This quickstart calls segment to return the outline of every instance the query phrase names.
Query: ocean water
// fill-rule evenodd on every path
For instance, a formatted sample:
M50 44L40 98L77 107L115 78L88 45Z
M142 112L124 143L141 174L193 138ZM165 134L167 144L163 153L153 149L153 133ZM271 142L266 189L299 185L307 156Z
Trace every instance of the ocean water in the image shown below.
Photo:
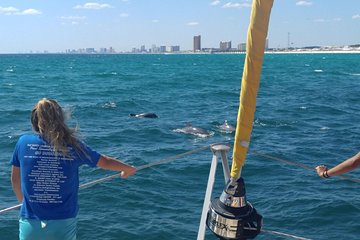
M195 55L0 55L0 147L2 153L0 159L0 209L16 205L16 200L11 188L9 160L16 142L20 135L31 131L29 117L31 108L42 97L56 98L69 114L69 126L80 126L80 137L92 147L102 153L113 156L136 166L140 166L217 142L233 144L234 134L221 132L216 128L226 120L235 126L239 102L240 83L245 55ZM256 154L257 152L312 167L322 164L333 166L359 152L360 120L360 54L266 54L264 62L250 149L242 174L246 182L247 198L264 218L264 229L281 232L312 239L360 239L360 211L359 184L335 177L325 180L321 179L312 171ZM114 179L80 191L80 207L78 229L78 239L144 239L196 239L212 154L208 149L165 164L142 170L129 179ZM18 210L0 214L0 239L16 239L18 235ZM81 184L113 174L113 172L85 167L81 169ZM188 122L212 132L209 137L187 135L174 130L181 128ZM219 165L212 197L219 197L224 185L222 171ZM130 118L129 113L154 112L160 117L156 119ZM256 239L287 239L280 236L263 232ZM208 229L205 239L217 239ZM360 179L358 170L346 175Z

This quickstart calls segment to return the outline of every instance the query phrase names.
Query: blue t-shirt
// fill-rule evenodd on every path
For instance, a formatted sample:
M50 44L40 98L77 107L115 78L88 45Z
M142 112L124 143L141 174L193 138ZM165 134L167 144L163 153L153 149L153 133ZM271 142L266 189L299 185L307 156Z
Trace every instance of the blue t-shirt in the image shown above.
M23 200L20 212L20 217L41 220L51 220L71 218L76 217L78 210L78 197L79 179L78 170L81 165L86 164L92 167L96 167L101 155L84 144L82 144L83 153L78 153L71 147L69 147L70 152L69 156L65 157L60 154L55 154L52 147L43 139L38 135L29 135L21 136L16 145L11 162L12 166L20 167L21 181L21 188L23 195Z

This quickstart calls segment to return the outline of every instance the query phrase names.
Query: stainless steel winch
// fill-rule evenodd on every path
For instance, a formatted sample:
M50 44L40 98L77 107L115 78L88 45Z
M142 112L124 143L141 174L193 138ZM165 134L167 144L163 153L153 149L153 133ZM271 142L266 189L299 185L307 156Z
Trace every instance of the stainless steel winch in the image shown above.
M230 179L226 185L220 197L211 201L210 208L207 215L206 224L211 231L221 239L227 239L231 240L236 239L242 240L255 238L260 233L262 225L262 217L250 203L246 201L245 188L244 180L240 177L238 180Z

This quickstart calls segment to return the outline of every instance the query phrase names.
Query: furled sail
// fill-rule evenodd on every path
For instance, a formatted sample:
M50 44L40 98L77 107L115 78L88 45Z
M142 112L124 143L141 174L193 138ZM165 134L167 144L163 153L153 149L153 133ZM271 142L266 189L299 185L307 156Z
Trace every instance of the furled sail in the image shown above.
M273 4L273 0L253 0L249 27L248 30L246 48L246 55L243 72L240 97L240 103L237 120L237 124L234 145L232 166L231 173L231 177L236 178L240 176L242 166L244 165L249 144L253 125L254 115L256 107L256 99L258 91L263 60L266 40L268 29L270 13Z

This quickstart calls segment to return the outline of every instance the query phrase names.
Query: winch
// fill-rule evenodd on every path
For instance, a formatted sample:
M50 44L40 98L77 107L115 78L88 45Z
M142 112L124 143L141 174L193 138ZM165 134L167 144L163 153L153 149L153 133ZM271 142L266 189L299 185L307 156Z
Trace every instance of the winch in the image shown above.
M242 240L255 238L260 233L262 225L262 217L251 204L252 203L247 202L245 192L245 184L243 178L236 179L230 178L225 187L220 197L212 200L210 206L207 216L206 224L211 231L221 239L232 240Z

